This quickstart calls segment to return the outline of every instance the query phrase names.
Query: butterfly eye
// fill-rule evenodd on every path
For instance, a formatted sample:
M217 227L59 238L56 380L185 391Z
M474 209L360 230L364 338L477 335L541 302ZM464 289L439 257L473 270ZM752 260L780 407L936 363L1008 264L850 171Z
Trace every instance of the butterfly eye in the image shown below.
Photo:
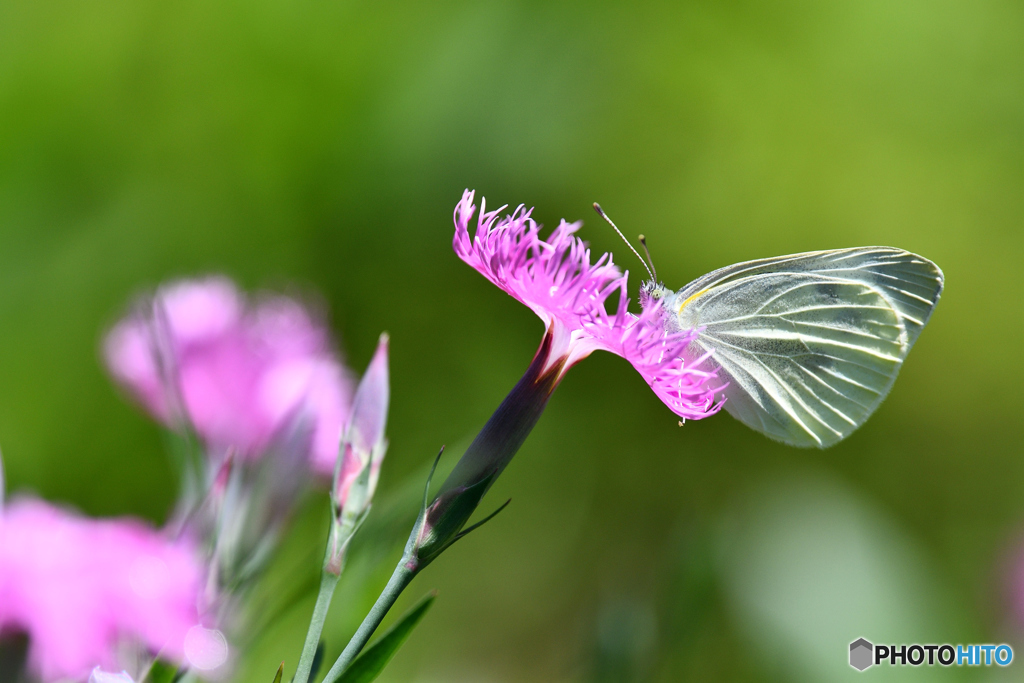
M653 299L658 300L662 298L663 294L664 293L660 290L655 290L651 295Z

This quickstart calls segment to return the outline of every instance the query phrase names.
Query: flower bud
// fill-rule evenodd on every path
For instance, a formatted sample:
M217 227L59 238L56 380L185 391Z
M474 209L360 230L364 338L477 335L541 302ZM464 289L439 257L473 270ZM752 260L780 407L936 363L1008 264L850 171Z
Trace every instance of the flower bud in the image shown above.
M352 412L340 446L331 495L334 515L325 570L339 574L348 543L368 511L379 477L380 467L387 448L385 432L389 402L388 336L382 333L376 352L361 380L354 397Z

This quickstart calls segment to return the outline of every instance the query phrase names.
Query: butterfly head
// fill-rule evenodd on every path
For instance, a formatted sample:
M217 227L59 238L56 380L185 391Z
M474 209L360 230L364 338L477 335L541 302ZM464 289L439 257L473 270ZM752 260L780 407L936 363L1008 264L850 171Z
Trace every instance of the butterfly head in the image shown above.
M665 287L663 283L657 281L652 278L643 282L640 289L640 300L641 306L645 309L652 305L664 305L665 301L674 294L674 291Z

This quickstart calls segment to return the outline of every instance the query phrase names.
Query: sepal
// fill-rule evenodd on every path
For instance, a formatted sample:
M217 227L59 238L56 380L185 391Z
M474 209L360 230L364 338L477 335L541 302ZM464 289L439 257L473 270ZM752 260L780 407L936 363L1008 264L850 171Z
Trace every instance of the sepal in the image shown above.
M482 497L489 488L493 476L488 476L472 485L459 487L441 493L428 505L430 484L444 450L442 446L433 464L425 486L423 503L407 544L403 560L407 569L413 572L418 572L454 543L492 519L510 503L511 498L482 520L468 527L464 526L478 506Z

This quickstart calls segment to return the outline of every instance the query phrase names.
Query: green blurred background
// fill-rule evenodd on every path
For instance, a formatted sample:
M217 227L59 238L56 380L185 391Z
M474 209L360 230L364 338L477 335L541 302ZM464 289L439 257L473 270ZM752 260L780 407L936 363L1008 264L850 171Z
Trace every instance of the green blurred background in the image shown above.
M534 316L458 260L450 249L452 209L467 186L493 202L535 205L538 220L586 219L583 237L636 273L640 268L589 208L598 199L629 235L646 232L660 275L673 287L730 262L806 250L885 243L921 253L945 269L947 290L887 401L865 427L827 452L800 451L772 443L724 415L681 427L622 359L599 353L574 369L485 506L513 497L508 510L423 572L409 598L438 587L441 598L382 681L819 681L851 678L845 648L857 636L878 642L1009 642L1024 646L1006 599L1005 570L1024 529L1021 273L1024 245L1024 6L1011 0L439 3L290 0L149 2L0 0L0 437L10 490L32 491L98 515L136 514L160 523L175 494L160 431L113 388L99 363L98 340L132 295L169 277L224 271L249 288L294 288L321 293L351 366L362 370L382 329L392 334L393 407L380 510L400 509L440 443L463 448L528 364L543 330ZM310 593L279 616L240 662L239 680L269 681L279 660L294 666L312 602ZM337 652L398 550L366 542L327 631L329 651ZM298 521L272 577L315 577L326 502L313 496ZM996 671L869 671L878 678L993 680ZM405 536L406 527L378 514L378 533Z

